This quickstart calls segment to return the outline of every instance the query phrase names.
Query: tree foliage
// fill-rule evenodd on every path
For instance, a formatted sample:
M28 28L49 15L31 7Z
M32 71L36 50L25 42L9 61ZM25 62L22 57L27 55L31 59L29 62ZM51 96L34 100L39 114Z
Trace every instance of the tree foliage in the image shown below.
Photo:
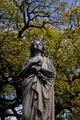
M0 116L2 120L9 116L14 116L19 120L20 120L21 116L21 110L19 113L17 109L18 106L20 110L21 100L22 100L21 95L21 87L22 81L19 77L19 72L21 68L22 65L27 58L29 58L29 48L31 41L37 39L44 38L45 48L47 50L48 54L51 58L56 68L57 74L55 84L55 106L56 120L63 120L66 118L72 120L79 120L80 118L80 64L80 4L77 5L73 7L71 6L69 7L67 2L65 1L61 2L58 0L50 0L48 1L44 0L37 1L39 0L33 1L35 0L10 0L4 1L6 0L1 0L0 3L0 22L1 20L0 27ZM22 35L22 39L20 38ZM63 28L65 29L60 29ZM18 34L18 39L17 37Z

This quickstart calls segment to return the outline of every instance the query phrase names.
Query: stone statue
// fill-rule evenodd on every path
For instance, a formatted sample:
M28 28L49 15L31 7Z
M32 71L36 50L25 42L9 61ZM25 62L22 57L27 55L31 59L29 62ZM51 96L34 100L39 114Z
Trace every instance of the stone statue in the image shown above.
M23 101L22 99L23 109L23 120L53 120L55 119L54 114L54 85L55 75L55 71L54 67L48 57L45 56L44 51L44 46L42 42L40 41L34 41L31 45L30 50L31 54L31 58L25 62L20 73L20 75L24 80L22 86L22 95Z

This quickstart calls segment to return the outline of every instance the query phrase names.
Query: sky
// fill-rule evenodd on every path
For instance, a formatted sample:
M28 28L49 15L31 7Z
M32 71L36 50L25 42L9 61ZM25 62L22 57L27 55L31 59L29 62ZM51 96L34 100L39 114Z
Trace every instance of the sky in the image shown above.
M59 0L62 1L67 1L71 6L71 3L76 3L74 2L79 3L80 3L80 0Z

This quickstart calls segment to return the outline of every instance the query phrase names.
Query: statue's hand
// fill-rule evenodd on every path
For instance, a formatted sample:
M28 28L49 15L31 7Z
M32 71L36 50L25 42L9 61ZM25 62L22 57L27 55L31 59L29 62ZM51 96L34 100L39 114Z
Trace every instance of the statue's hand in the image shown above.
M32 71L34 72L38 72L39 71L41 67L40 66L36 66L34 64L31 68Z
M34 66L34 64L42 63L43 57L41 56L37 56L35 58L34 56L31 60L31 62Z

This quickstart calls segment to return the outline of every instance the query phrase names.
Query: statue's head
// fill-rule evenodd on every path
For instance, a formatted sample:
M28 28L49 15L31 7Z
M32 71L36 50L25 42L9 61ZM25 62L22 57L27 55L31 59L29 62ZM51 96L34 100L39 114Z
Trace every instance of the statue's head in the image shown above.
M44 49L44 45L42 41L36 41L35 39L34 43L33 41L30 47L31 56L35 55L33 54L39 52L43 53Z

